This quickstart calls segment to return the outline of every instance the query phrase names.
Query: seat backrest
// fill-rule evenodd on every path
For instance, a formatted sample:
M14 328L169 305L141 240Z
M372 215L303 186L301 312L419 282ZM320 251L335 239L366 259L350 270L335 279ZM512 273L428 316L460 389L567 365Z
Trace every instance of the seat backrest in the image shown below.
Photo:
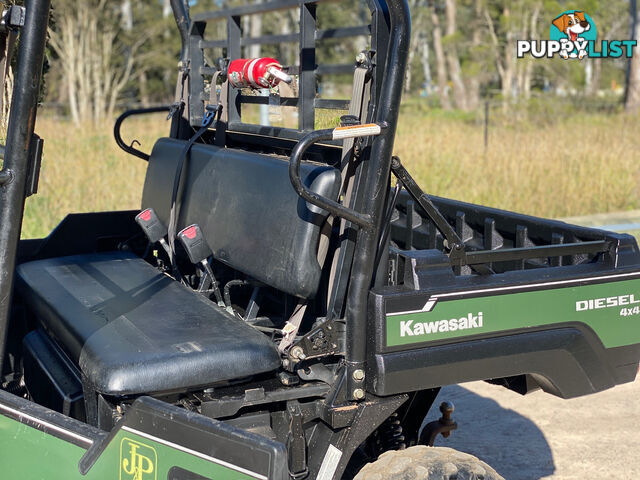
M271 156L208 145L196 144L192 148L186 165L178 230L195 222L199 225L216 259L272 287L301 298L313 298L320 282L321 270L317 257L321 226L328 216L327 212L308 204L297 195L289 180L287 160ZM157 141L151 155L145 181L142 208L154 208L161 220L168 225L172 188L177 163L186 141L165 138ZM338 169L323 165L303 163L301 167L301 179L312 191L335 200L339 194L341 179Z

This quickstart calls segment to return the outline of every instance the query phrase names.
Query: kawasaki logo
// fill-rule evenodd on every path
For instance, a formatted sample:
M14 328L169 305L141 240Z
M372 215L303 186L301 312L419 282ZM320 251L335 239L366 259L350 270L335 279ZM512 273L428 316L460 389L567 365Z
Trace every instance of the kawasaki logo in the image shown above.
M438 333L481 328L483 327L483 312L475 314L470 313L461 318L453 318L453 319L428 322L416 322L412 320L400 322L400 337L408 337L426 335Z

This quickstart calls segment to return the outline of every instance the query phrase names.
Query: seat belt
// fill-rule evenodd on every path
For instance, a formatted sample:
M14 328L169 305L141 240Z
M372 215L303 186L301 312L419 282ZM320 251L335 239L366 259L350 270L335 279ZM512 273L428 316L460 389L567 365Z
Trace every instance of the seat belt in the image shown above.
M352 101L350 105L349 114L359 119L361 123L366 122L367 109L370 99L370 95L371 83L367 77L369 69L364 66L356 68L354 75L354 81L352 95ZM355 167L351 161L353 154L353 149L355 142L355 138L351 138L343 140L343 145L341 166L343 189L342 193L343 197L343 203L350 208L354 207L352 198L355 175ZM341 257L344 253L344 248L339 244L334 255L329 277L329 286L327 298L327 308L329 312L334 294L337 268ZM341 218L340 225L339 238L343 238L348 222Z
M370 83L367 78L368 68L364 67L356 67L352 89L352 95L348 115L357 117L362 122L366 112L366 107L370 93ZM308 299L302 299L298 303L289 319L283 328L283 337L278 347L279 352L283 353L295 340L308 306ZM343 203L350 203L353 184L353 172L347 172L351 165L350 161L353 155L354 137L343 140L341 159L341 170L342 180L341 195L343 195ZM333 223L333 216L329 216L323 227L320 238L317 261L322 269L326 260ZM338 246L332 264L329 281L328 301L331 297L331 287L334 282L336 259L340 250ZM343 234L346 222L342 219L340 233Z
M177 279L183 281L177 265L175 255L176 251L175 247L175 243L177 232L177 225L181 203L177 201L181 196L180 188L188 157L191 149L197 140L207 131L214 120L218 121L217 119L222 110L221 106L218 102L217 104L207 106L200 128L189 140L180 154L177 162L172 190L171 203L168 231L168 240L171 253L170 258L173 272ZM216 71L213 76L211 83L211 97L216 98L216 83L220 72Z

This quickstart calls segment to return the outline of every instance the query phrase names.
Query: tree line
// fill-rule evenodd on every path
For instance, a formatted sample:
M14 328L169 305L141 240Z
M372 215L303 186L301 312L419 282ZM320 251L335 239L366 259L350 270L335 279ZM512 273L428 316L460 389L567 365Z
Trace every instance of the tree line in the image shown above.
M548 39L551 22L564 10L581 9L588 13L597 24L599 40L640 38L640 24L637 20L637 0L582 1L576 2L549 0L408 0L411 8L413 28L404 90L406 95L422 95L436 108L475 111L484 100L500 100L506 107L537 95L620 99L631 112L640 109L640 53L632 59L588 59L568 61L559 58L540 60L516 57L516 42L520 39ZM149 105L172 101L180 44L168 0L54 0L48 55L50 66L47 81L46 101L62 105L75 123L110 118L121 105L138 103ZM263 16L250 16L243 19L243 29L252 36L295 33L298 27L295 12L283 10ZM342 22L356 24L367 10L359 0L323 3L323 28ZM295 62L296 48L291 43L273 47L247 46L245 56L276 55L285 63ZM245 3L239 0L191 0L191 10L218 9ZM319 56L332 61L349 51L341 41L326 44Z

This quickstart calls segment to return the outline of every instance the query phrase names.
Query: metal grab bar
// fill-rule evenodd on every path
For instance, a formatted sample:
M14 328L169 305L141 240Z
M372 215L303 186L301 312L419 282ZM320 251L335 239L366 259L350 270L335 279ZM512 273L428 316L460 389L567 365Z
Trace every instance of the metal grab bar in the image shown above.
M125 119L131 116L163 112L171 112L172 106L168 105L166 106L160 106L128 110L123 113L116 119L113 132L116 143L121 149L130 154L147 161L149 160L149 155L133 147L134 142L140 144L137 140L133 140L131 144L127 145L123 140L120 133L121 126Z
M365 229L374 227L374 223L371 215L360 213L328 198L322 196L312 191L303 184L300 175L300 165L303 154L312 145L320 141L333 140L361 137L376 136L381 133L383 126L378 124L368 124L313 131L304 136L296 145L291 154L289 168L289 174L292 185L298 195L311 204L321 208L336 216L341 217Z

